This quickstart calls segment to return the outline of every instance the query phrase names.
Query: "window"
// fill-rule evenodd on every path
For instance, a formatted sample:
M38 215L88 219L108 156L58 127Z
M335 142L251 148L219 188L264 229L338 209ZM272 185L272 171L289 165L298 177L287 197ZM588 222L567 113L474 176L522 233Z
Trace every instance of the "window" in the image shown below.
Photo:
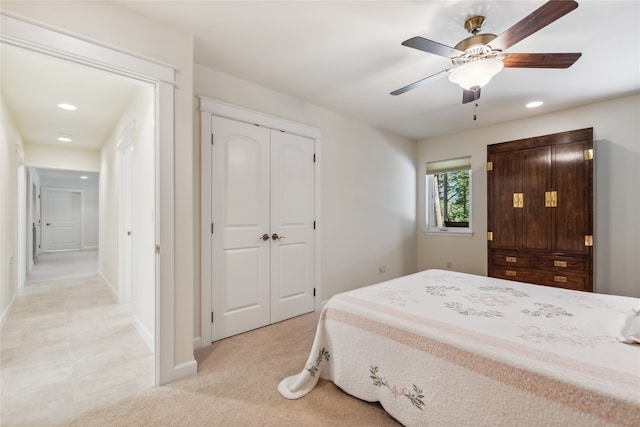
M453 159L426 163L426 185L427 191L426 222L428 231L446 231L471 232L471 157Z

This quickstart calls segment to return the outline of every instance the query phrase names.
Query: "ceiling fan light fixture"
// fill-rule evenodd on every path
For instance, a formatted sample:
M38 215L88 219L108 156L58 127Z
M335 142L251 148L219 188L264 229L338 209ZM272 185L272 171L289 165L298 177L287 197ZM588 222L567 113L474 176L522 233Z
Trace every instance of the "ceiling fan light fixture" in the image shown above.
M468 90L484 87L491 79L494 76L502 70L504 66L503 62L499 59L489 58L484 58L463 64L453 69L450 73L448 77L450 81L457 84L462 88Z

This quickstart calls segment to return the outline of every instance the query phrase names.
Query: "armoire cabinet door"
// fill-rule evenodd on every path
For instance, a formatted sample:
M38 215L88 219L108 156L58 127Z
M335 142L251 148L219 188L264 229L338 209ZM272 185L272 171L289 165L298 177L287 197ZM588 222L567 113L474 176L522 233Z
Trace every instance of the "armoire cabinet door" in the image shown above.
M592 162L584 159L584 152L590 148L587 140L573 143L554 146L554 187L559 195L555 212L554 251L589 255L591 248L585 245L584 236L592 234L591 227L591 200L589 196L593 194L584 187L591 182L590 173ZM584 183L584 185L576 185L576 183Z
M521 234L519 228L518 210L514 208L514 194L518 192L520 184L518 176L519 162L519 154L512 152L504 152L495 154L489 156L488 161L492 163L492 171L488 173L488 197L491 203L488 218L488 230L493 232L493 239L491 243L492 248L515 249L519 247Z
M552 230L553 210L545 206L545 193L549 190L551 183L551 146L523 150L518 153L520 158L520 166L518 170L518 176L520 183L520 191L523 195L521 206L515 210L522 215L519 235L521 239L519 247L524 250L551 251L553 241Z

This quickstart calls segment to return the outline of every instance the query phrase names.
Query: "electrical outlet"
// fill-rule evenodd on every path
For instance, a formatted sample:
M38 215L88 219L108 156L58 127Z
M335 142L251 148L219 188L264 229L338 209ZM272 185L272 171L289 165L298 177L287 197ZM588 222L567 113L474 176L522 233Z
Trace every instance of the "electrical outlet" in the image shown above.
M384 274L386 271L386 266L382 265L384 266L380 266L379 269L378 273L380 274Z

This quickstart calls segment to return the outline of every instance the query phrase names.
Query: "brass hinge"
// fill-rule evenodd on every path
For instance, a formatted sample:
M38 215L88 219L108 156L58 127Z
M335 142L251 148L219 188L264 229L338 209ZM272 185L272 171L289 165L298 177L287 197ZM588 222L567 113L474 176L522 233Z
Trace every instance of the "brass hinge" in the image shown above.
M313 295L315 298L316 294L316 288L313 288Z
M523 208L524 206L523 197L523 193L513 193L513 207L516 208Z
M557 191L552 191L550 192L545 192L545 207L557 207Z
M313 163L316 163L316 155L314 152L313 157Z
M160 254L160 245L157 245L156 244L155 249L156 254Z
M491 231L487 233L487 237L488 241L493 241L493 231L492 233Z
M493 169L493 162L487 162L487 171L492 171Z
M313 228L315 231L316 227L316 221L313 221Z
M584 160L592 160L594 156L594 154L593 149L587 149L585 150L584 151Z
M593 245L593 236L591 235L585 235L585 246L592 247Z

